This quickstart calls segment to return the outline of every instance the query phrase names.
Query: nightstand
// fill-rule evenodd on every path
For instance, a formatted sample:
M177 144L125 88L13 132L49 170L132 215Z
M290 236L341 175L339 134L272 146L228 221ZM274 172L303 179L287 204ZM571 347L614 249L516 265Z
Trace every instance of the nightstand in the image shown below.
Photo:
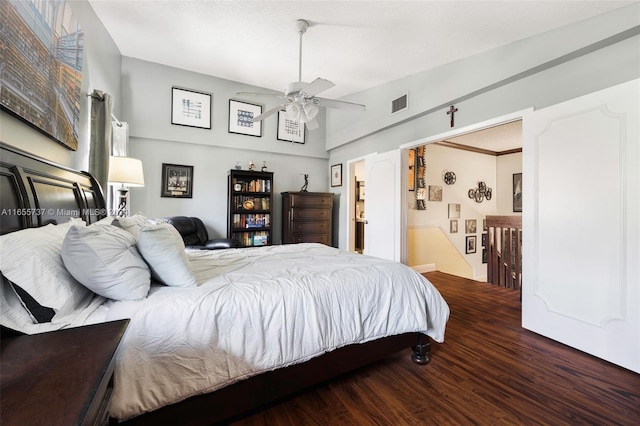
M3 426L18 425L104 425L109 423L109 402L112 390L116 351L127 327L128 319L32 335L23 335L1 339L0 391L0 422Z

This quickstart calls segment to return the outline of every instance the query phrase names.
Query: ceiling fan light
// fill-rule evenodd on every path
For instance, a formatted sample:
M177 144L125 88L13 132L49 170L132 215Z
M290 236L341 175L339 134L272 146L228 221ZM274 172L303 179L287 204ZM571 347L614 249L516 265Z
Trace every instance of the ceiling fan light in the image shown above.
M289 103L291 104L287 105L285 109L288 117L289 118L293 120L298 120L300 116L301 110L299 106L298 105L294 103Z
M307 118L306 122L307 121L310 121L314 119L317 115L319 111L318 107L314 106L316 105L310 104L309 103L304 106L304 110L306 114Z

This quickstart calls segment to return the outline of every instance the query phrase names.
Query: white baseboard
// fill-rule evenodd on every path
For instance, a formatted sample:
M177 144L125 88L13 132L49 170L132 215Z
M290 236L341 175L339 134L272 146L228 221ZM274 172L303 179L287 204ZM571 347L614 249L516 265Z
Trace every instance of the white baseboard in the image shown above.
M429 264L412 266L411 268L415 270L416 272L423 273L436 271L436 267L434 263Z
M474 276L474 280L476 281L483 282L487 282L487 275L485 274L481 275Z

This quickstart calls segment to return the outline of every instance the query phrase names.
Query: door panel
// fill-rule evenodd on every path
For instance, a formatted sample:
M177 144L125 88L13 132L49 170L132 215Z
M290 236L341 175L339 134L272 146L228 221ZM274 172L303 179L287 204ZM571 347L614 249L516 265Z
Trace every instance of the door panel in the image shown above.
M523 321L523 327L640 373L640 210L639 206L640 192L639 105L640 79L527 114L523 121Z
M400 149L380 154L373 154L365 157L365 169L366 193L364 253L370 255L391 260L400 261L401 247L401 175Z

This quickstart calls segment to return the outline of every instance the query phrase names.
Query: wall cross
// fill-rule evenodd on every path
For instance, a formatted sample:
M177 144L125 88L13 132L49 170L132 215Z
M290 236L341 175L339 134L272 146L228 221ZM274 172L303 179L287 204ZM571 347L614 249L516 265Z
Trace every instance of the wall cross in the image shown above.
M459 110L452 105L447 112L447 115L451 115L450 120L450 127L454 127L454 114Z

